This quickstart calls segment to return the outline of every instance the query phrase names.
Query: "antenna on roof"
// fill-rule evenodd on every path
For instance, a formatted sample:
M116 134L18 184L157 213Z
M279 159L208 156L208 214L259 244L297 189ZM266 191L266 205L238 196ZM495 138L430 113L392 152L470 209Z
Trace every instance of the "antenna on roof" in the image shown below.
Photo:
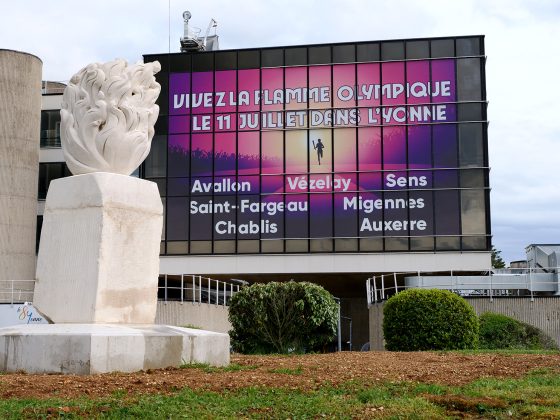
M188 11L183 12L184 28L184 35L180 38L181 52L210 51L218 50L219 48L218 36L216 32L217 25L217 21L212 18L208 26L204 37L200 37L201 28L189 27L189 21L193 15ZM211 29L214 29L214 34L210 35Z

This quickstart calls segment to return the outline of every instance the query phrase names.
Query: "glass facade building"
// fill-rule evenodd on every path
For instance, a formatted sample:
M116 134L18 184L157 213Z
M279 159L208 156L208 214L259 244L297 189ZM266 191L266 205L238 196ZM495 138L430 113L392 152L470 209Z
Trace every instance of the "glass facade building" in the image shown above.
M163 70L156 76L163 89L158 100L160 112L150 154L140 169L140 176L158 183L165 209L165 222L161 247L161 255L394 252L489 251L490 231L484 38L476 36L302 46L209 52L145 55L145 61L159 60ZM41 120L41 147L60 147L60 111L44 109ZM38 199L44 199L51 179L71 175L63 162L41 162Z
M157 183L166 209L161 251L163 255L432 251L488 251L490 246L489 192L484 40L483 36L369 42L143 56L146 62L158 59L163 69L156 77L163 89L159 98L160 113L150 155L141 168L141 176Z

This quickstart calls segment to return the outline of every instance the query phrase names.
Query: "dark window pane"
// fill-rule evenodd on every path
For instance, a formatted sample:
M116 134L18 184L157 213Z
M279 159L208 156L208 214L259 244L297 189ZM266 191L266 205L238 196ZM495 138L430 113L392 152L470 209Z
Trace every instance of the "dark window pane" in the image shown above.
M167 178L168 184L167 196L184 196L189 195L190 191L190 182L189 178L182 177L184 178Z
M168 132L168 119L161 116L161 113L157 120L154 127L155 133L156 135L167 134Z
M221 52L215 52L215 64L216 70L228 70L237 68L237 59L235 51L225 51Z
M154 136L152 140L150 152L147 157L144 164L144 175L146 178L159 177L166 177L167 145L167 136L160 136Z
M326 46L320 47L309 47L309 64L327 64L332 62L331 57L331 51L330 47Z
M289 66L290 65L303 65L307 64L307 48L287 48L285 51L285 65Z
M238 68L243 69L254 68L258 68L260 65L260 55L258 50L251 50L247 51L238 51Z
M354 45L340 45L336 46L333 46L333 63L342 63L355 62L356 60L355 49Z
M374 61L380 61L380 53L379 44L375 43L371 44L361 44L357 45L357 61L361 62Z
M431 55L433 58L444 57L451 57L455 56L454 43L452 39L444 39L440 40L431 40Z
M189 223L189 215L188 211L189 207L189 199L186 197L175 197L166 199L167 219L167 240L184 240L188 239Z
M430 57L429 50L429 41L411 41L406 43L406 58L411 59L428 58Z
M190 236L191 240L211 240L213 231L213 214L208 211L213 209L212 204L212 197L210 196L202 197L198 196L192 198L190 205ZM173 221L169 218L168 225L172 225ZM192 210L196 208L196 212ZM183 213L187 213L184 210Z
M38 215L37 217L36 234L36 253L38 253L40 242L40 238L42 227L43 221L43 217L42 215Z
M480 40L479 38L462 38L456 40L457 48L457 56L466 56L481 55Z
M204 52L206 53L201 53L193 54L192 57L193 62L192 66L192 70L196 72L205 71L210 71L214 70L214 54L209 52Z
M57 146L60 147L60 112L57 108L57 110L41 111L41 146L43 146L43 140L49 140L46 145L50 145L54 140L58 139L58 143Z
M464 104L459 104L458 109L459 121L483 121L483 116L482 112L483 104L481 103L466 103Z
M261 63L262 67L269 67L284 66L284 57L282 49L273 49L269 50L261 50Z
M60 126L61 118L59 110L48 110L46 111L41 111L41 136L40 147L60 147Z
M405 58L404 53L404 42L387 42L381 44L382 48L382 60L399 60Z
M460 221L459 194L457 190L443 190L439 191L434 191L434 206L436 234L439 235L456 235L460 233Z
M483 135L482 124L476 123L459 124L459 145L460 167L476 166L483 166L484 162L483 139Z
M466 59L461 59L457 60L457 79L458 83L457 90L458 101L478 101L483 100L482 94L481 75L481 62L479 58L468 58Z
M169 62L161 61L160 62L162 66L162 71L175 72L186 72L191 71L191 54L171 54L167 56ZM169 68L166 67L169 66Z

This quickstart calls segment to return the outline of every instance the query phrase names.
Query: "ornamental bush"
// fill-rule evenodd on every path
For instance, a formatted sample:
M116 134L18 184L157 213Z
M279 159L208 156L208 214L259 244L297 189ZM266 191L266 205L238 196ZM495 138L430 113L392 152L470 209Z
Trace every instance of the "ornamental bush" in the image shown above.
M385 304L383 310L383 330L387 349L394 351L448 350L459 349L474 349L478 346L479 321L474 309L461 297L448 291L432 289L410 289L392 296Z
M333 297L322 287L311 283L290 281L282 283L278 282L251 285L242 289L230 299L229 318L233 328L230 332L231 342L234 350L243 353L281 353L315 351L332 341L336 333L338 317L338 306Z
M507 316L490 312L486 312L480 316L480 347L486 349L530 349L534 350L551 349L557 349L558 347L554 341L540 329Z

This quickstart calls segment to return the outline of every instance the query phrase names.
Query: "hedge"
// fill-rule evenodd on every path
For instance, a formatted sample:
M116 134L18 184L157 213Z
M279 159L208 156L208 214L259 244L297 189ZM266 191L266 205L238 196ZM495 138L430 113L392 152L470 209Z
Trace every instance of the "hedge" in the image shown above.
M387 349L394 351L447 350L459 349L474 349L478 346L479 321L473 308L461 297L448 291L433 289L410 289L392 296L384 306L383 330Z
M486 312L480 316L480 347L487 349L531 349L535 350L550 349L557 349L558 347L554 341L540 329L507 316L490 312Z

